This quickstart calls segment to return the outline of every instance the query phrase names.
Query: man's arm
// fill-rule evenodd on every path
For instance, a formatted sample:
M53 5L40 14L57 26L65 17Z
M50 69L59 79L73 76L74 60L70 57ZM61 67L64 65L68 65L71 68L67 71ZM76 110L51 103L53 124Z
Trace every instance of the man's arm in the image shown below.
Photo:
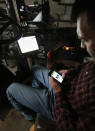
M81 111L81 114L78 114L76 111L75 113L70 111L68 107L66 105L66 100L65 102L63 95L65 94L61 92L59 92L55 94L56 100L56 106L53 112L53 115L56 121L57 127L57 129L55 130L60 131L66 130L66 131L70 130L71 131L91 131L89 130L94 131L95 129L95 106L93 105L89 105L91 106L87 108L89 109L85 109L82 113Z
M89 100L87 104L88 105L84 105L87 106L80 110L79 108L79 113L78 111L77 111L75 107L70 106L70 105L74 105L69 102L69 99L66 100L66 97L63 96L67 94L64 94L64 93L62 89L59 84L52 80L54 79L50 78L50 83L52 83L52 85L51 85L54 90L55 94L56 102L56 106L53 112L53 115L56 121L57 126L57 130L60 131L64 130L68 130L75 131L73 130L79 131L83 130L84 131L90 131L88 130L94 131L95 129L95 102L94 91L95 93L94 88L95 87L91 88L94 89L89 92L90 97L89 95L90 102ZM77 99L76 96L75 99ZM81 108L82 107L78 107L80 108ZM72 74L71 72L70 74ZM80 97L81 99L81 96ZM70 104L67 104L68 103Z

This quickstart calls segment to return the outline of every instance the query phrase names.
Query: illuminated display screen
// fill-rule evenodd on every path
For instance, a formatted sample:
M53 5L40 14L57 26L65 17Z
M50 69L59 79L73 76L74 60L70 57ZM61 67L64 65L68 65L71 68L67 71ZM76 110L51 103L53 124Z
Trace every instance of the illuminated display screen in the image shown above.
M53 71L51 75L52 77L61 83L62 83L63 79L62 76L55 71Z
M27 37L23 37L18 40L18 44L20 48L22 54L23 53L27 53L32 51L39 50L39 47L37 41L36 36L29 36Z

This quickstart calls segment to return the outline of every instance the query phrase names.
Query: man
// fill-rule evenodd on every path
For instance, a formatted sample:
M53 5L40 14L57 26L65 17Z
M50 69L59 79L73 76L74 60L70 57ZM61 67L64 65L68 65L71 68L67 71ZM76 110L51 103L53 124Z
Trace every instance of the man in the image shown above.
M57 124L57 130L60 131L91 131L89 130L94 131L95 129L95 62L89 62L81 66L77 69L72 70L67 72L65 75L66 79L69 84L68 85L64 85L64 90L55 84L51 84L53 89L54 89L56 101L56 106L53 113ZM93 59L93 61L95 61L95 13L94 0L90 1L84 0L76 0L76 1L73 7L72 14L72 19L75 21L77 21L77 33L78 37L81 41L81 47L87 50L90 56L91 55ZM50 80L51 78L50 82L53 83L52 81L53 81L51 77ZM54 87L57 86L57 88ZM65 89L65 94L64 92Z
M61 87L52 77L48 77L48 70L44 68L40 67L33 67L32 78L32 86L28 86L17 83L12 83L7 90L7 94L8 98L14 107L25 116L26 119L31 120L36 116L33 116L34 112L38 112L47 117L51 119L56 121L57 129L55 130L60 131L90 131L88 130L94 131L95 129L95 62L91 61L91 62L86 63L75 69L69 71L65 70L59 71L60 75L61 73L64 80L63 79L63 84ZM95 15L94 0L90 1L84 0L76 0L75 4L74 4L72 12L73 16L72 18L77 21L77 33L80 40L81 38L81 47L86 49L93 59L94 61L95 55Z

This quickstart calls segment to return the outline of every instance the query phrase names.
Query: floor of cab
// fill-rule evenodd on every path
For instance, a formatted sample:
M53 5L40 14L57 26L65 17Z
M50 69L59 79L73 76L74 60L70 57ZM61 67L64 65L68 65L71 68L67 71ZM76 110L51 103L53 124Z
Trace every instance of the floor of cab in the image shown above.
M3 105L5 106L0 106L0 131L29 131L29 130L33 123L30 122L26 120L25 119L22 115L17 112L14 108L9 105Z

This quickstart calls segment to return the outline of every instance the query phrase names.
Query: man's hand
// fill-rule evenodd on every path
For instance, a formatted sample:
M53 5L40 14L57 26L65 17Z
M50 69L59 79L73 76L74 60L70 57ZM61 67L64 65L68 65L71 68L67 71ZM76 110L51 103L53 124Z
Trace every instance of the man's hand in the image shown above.
M51 77L49 77L49 82L55 93L62 91L61 90L61 88L58 82Z
M60 75L61 73L63 80L64 78L65 77L67 72L69 71L67 70L60 70L59 73Z
M49 82L55 93L60 92L62 89L59 83L60 82L58 82L51 77L49 77ZM68 71L69 70L62 70L58 72L60 73L58 74L61 74L63 79L64 79L65 76Z

